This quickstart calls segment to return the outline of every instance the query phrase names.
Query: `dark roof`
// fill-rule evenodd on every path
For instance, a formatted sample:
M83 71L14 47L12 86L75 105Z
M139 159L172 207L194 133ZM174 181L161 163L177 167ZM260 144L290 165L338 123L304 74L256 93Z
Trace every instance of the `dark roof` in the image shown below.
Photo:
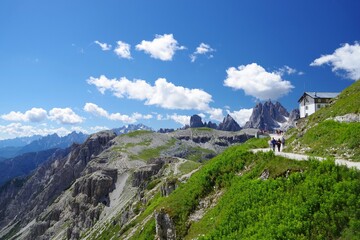
M302 102L301 101L305 95L307 95L314 99L323 98L327 99L332 98L338 97L337 96L341 93L337 92L304 92L304 93L300 98L298 101L298 102Z

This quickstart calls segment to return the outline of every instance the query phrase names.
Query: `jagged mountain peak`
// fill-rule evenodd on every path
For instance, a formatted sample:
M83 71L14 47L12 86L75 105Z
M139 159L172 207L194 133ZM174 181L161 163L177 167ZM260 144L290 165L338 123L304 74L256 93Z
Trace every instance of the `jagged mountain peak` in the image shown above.
M218 130L231 131L240 131L241 129L240 125L232 118L230 114L227 114L227 115L224 119L222 123L219 124L218 129Z
M137 124L131 124L125 125L121 127L112 129L112 131L116 133L116 135L126 134L127 133L132 131L141 130L146 130L151 131L153 130L149 127L141 123Z
M270 100L263 102L258 102L254 108L251 116L249 120L245 125L244 128L259 128L259 129L271 131L275 129L280 128L282 124L286 123L288 120L289 114L287 110L282 106L280 102L277 101L274 103Z
M227 114L227 115L219 125L210 121L207 123L202 121L202 119L199 115L195 114L196 115L192 115L190 119L190 128L208 127L209 128L225 131L239 131L242 129L241 128L237 122L232 118L230 114Z

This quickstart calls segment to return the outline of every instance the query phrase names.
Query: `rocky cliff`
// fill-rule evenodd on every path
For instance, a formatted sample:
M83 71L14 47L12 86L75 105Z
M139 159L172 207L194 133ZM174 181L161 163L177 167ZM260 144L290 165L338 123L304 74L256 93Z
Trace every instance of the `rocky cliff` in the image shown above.
M24 227L30 222L41 214L56 198L62 194L64 190L68 189L74 181L80 177L81 173L89 162L91 158L97 155L109 146L109 141L115 137L114 132L102 132L92 135L83 145L73 145L71 151L66 157L50 161L40 167L23 185L13 198L5 204L4 208L1 209L0 220L0 227L5 233L7 228L11 228L11 226ZM33 239L33 234L38 235L46 228L41 221L38 225L34 225L27 234L31 235L29 239Z
M289 114L285 108L277 101L275 104L270 101L267 101L263 103L258 103L253 109L252 115L247 123L245 124L244 128L257 128L263 130L272 131L279 128L286 123L289 116Z
M217 129L219 130L228 131L240 131L241 129L241 128L237 122L228 114L224 119L222 123L220 123Z
M195 115L191 116L190 121L190 128L196 128L205 127L213 129L215 129L223 131L239 131L242 129L241 128L237 122L228 114L219 125L210 121L207 123L202 121L202 119L199 115Z
M146 204L157 192L165 197L177 188L179 181L186 181L200 163L193 162L200 162L210 158L221 152L230 145L243 142L254 136L256 132L228 132L202 128L181 130L164 134L147 131L140 131L118 136L112 131L106 131L95 134L89 137L84 144L73 145L68 155L61 158L53 159L40 167L28 178L14 180L0 190L1 201L0 222L0 239L78 239L82 238L95 239L101 234L104 224L113 224L119 228L125 228L127 223L135 216L145 208ZM167 216L158 216L159 223ZM165 236L160 230L158 235ZM166 233L169 238L173 233Z

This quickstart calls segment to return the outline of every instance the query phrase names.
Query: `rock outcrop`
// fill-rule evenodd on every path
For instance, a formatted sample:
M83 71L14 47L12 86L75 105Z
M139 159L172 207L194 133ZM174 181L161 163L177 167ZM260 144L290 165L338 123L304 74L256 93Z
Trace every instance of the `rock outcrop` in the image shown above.
M224 119L222 123L220 123L217 129L219 130L226 131L240 131L241 129L241 128L237 122L228 114Z
M148 165L141 167L133 173L133 177L132 186L135 187L146 187L143 185L146 185L149 180L150 180L152 176L156 175L158 173L165 163L165 161L161 159L153 159Z
M282 124L286 123L289 116L289 114L285 108L278 102L274 104L270 101L263 103L258 103L254 108L251 116L249 120L245 125L244 128L255 128L268 131L272 131L281 127Z
M158 240L174 240L176 239L176 235L175 226L173 222L168 213L163 209L162 208L159 212L155 212L156 232L156 237L154 237Z
M223 120L223 122L219 124L219 127L216 123L212 123L210 120L208 123L202 121L202 119L199 115L195 115L191 116L190 121L190 128L209 127L207 128L215 129L223 131L239 131L242 129L241 128L237 122L228 114Z
M104 170L97 171L89 175L84 176L75 182L74 187L72 192L72 196L75 197L81 194L85 194L86 198L85 202L90 203L96 206L100 202L105 205L109 205L109 193L114 189L114 185L117 179L117 169L102 169Z
M80 177L81 173L92 157L96 156L105 149L110 146L108 142L116 136L112 131L105 131L93 135L88 138L84 144L78 145L73 145L71 151L66 157L49 162L40 167L36 171L23 185L18 191L15 197L4 206L6 208L0 216L0 229L9 224L17 224L18 227L22 227L35 218L61 194L65 189L69 188L74 181Z
M191 115L190 122L190 128L195 128L204 127L204 123L202 122L202 118L198 115L193 115L192 117Z
M167 196L171 194L171 192L172 192L177 188L178 184L178 180L176 178L172 178L170 179L166 179L162 185L160 189L161 195L163 196Z

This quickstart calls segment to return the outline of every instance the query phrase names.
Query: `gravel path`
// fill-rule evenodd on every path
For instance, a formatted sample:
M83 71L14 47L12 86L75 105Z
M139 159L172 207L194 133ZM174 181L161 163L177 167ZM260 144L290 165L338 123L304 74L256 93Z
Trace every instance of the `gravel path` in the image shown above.
M282 156L290 159L297 160L301 161L308 160L310 156L301 154L290 153L284 152L278 152L276 149L275 154L275 155L280 156ZM341 159L335 159L335 164L340 165L345 165L350 168L353 167L354 167L359 170L360 170L360 162L353 162ZM260 149L252 149L251 151L255 153L260 151L263 152L273 151L269 148L262 148ZM326 158L318 157L311 157L321 161L325 159Z

